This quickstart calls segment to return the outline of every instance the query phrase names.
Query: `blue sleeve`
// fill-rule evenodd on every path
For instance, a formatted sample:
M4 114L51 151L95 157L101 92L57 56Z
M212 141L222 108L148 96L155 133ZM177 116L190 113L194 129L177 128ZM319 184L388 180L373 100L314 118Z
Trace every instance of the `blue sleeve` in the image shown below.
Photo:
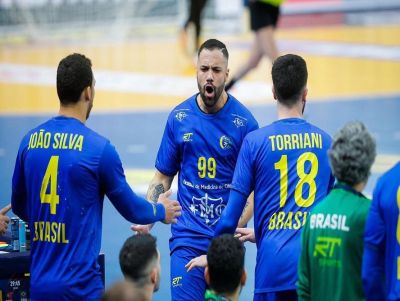
M159 171L165 175L170 176L174 176L178 171L180 167L179 152L178 146L176 145L174 136L173 127L173 120L169 116L164 132L158 152L155 166Z
M378 182L373 194L373 199L367 220L365 230L365 237L364 252L362 266L362 278L365 295L367 301L372 301L385 300L384 267L384 257L385 235L385 228L382 216L380 212L380 183Z
M259 127L258 123L255 118L252 118L250 121L248 128L248 132L246 133L249 133L253 131L258 129Z
M99 171L101 184L104 192L118 211L124 218L133 223L147 224L165 220L165 210L163 204L155 204L146 200L136 195L132 190L126 181L121 161L114 147L109 143L107 143L104 150L101 158Z
M22 142L16 159L16 161L12 181L12 194L11 199L12 211L23 220L29 222L28 207L28 203L25 182L24 168L23 161L23 149Z
M225 233L234 233L241 215L245 206L248 195L247 196L238 191L232 189L230 193L229 199L226 207L223 212L215 230L214 235L215 237Z
M248 138L248 134L242 144L238 157L232 181L232 187L236 190L247 196L254 190L254 183L253 160L253 156Z

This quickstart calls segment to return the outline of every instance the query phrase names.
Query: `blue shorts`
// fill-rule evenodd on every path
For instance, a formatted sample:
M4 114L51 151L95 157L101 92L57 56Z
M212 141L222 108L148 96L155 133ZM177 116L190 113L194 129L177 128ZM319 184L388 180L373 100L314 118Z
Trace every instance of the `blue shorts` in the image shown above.
M204 295L207 286L204 277L204 268L195 268L189 272L187 272L185 266L191 259L204 254L204 252L193 248L185 247L180 247L173 251L170 259L171 281L171 295L172 301L204 301Z
M298 300L296 290L289 290L285 291L281 291L268 293L258 293L254 294L254 296L253 301L296 301Z

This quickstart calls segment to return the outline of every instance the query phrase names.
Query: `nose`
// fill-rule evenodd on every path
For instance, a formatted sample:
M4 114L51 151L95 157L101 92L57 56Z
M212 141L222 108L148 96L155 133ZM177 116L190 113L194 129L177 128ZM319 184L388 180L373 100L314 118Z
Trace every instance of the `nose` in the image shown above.
M206 78L207 82L212 82L213 80L213 73L211 69L207 71Z

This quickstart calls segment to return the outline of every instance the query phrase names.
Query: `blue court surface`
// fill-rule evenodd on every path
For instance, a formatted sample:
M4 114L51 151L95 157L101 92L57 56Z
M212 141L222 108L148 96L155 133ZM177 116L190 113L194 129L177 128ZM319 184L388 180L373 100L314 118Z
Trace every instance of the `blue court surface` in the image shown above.
M359 120L365 123L376 139L378 148L378 156L373 168L372 174L365 192L370 195L378 177L393 164L400 159L400 95L387 95L385 96L372 96L367 99L325 99L321 101L314 101L310 98L307 104L305 118L325 130L330 134L334 134L346 121ZM116 147L127 170L134 169L152 171L160 140L169 111L147 112L135 112L102 114L96 113L96 99L95 106L87 125L110 139ZM4 206L10 201L12 172L19 143L24 134L31 128L48 119L52 115L0 115L0 206ZM130 223L123 219L106 199L103 216L103 231L102 250L105 254L106 262L106 287L122 278L118 261L118 252L125 239L133 233L129 230ZM168 240L170 233L169 226L158 224L153 228L153 233L157 238L161 254L162 272L161 286L159 292L155 294L154 300L169 300L169 257ZM252 300L256 247L251 244L247 244L246 267L248 274L248 281L242 292L240 300ZM274 105L258 105L250 108L256 118L262 126L274 121L276 114ZM143 194L145 190L133 185L133 189Z

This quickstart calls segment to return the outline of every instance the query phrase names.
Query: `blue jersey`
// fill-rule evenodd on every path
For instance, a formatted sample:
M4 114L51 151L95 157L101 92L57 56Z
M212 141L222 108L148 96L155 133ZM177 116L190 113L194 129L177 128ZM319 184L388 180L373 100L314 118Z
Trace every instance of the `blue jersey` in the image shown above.
M373 195L373 199L367 221L365 232L365 241L363 263L363 282L367 300L400 300L400 196L400 161L395 166L381 177L377 183ZM384 281L387 283L384 287Z
M331 144L331 137L320 129L302 119L296 118L290 118L277 121L265 127L251 133L245 138L238 159L232 184L233 189L247 196L254 190L254 222L257 247L257 255L255 279L255 293L262 293L296 289L297 265L300 252L300 231L306 221L308 214L315 205L326 196L333 184L334 180L329 167L327 151Z
M165 212L161 204L154 206L145 200L136 197L126 182L121 162L114 148L108 140L88 128L77 119L60 116L50 120L29 132L22 140L19 150L13 177L12 198L12 208L15 213L28 222L31 230L31 300L99 300L104 289L97 259L100 249L101 239L103 198L105 193L120 213L132 222L146 223L164 219ZM142 217L148 214L148 218Z
M171 252L179 246L188 246L206 251L213 234L214 229L228 200L231 183L237 157L243 140L247 133L258 128L258 124L250 112L237 100L232 96L228 94L228 101L221 110L214 114L207 114L201 111L196 101L196 94L179 105L170 113L158 153L155 166L162 173L169 176L173 176L179 171L178 186L178 200L182 208L182 215L178 218L178 222L172 226L172 237L170 241Z

